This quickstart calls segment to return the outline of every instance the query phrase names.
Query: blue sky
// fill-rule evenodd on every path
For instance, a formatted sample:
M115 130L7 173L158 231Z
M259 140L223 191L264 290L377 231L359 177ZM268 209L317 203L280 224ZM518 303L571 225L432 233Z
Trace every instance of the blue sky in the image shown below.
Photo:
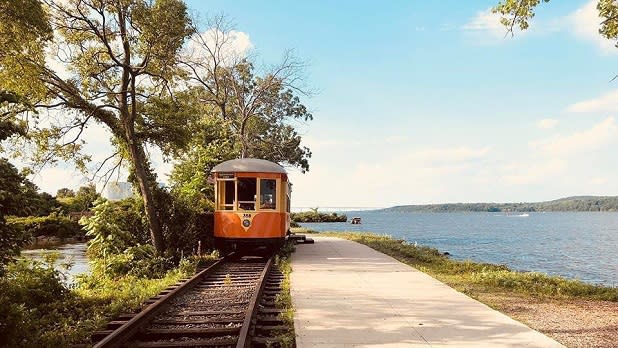
M196 1L187 4L198 17L224 13L232 20L245 45L262 63L277 63L288 48L307 63L306 84L317 92L303 102L312 110L315 120L300 126L306 143L312 150L311 169L306 175L292 169L295 206L384 206L420 203L496 201L536 201L583 194L618 195L616 150L618 130L614 114L618 111L618 82L609 81L618 72L616 48L597 33L599 20L592 1L557 1L541 5L529 31L505 38L505 30L488 10L496 1L317 1L295 2L273 1ZM44 189L54 192L60 183L50 169L49 175L41 175L34 181ZM164 178L170 167L155 160L159 174Z

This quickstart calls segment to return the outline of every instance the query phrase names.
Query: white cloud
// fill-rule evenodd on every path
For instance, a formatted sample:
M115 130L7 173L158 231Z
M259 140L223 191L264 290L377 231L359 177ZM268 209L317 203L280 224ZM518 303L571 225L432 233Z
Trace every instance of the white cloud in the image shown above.
M537 122L537 127L541 129L551 129L555 127L559 122L558 120L552 119L543 119Z
M207 63L211 58L211 54L216 55L223 65L232 62L236 60L240 57L245 57L254 46L247 33L240 31L232 30L228 32L223 32L217 29L211 28L201 33L200 36L195 36L190 39L188 44L183 53L183 54L191 59ZM207 46L211 51L210 53L204 46Z
M504 184L517 186L520 185L528 185L541 183L548 180L548 178L554 178L564 171L567 167L566 161L561 159L554 159L550 160L533 160L521 161L514 163L510 163L503 168L503 174L501 180Z
M465 31L487 34L486 35L493 39L500 39L505 38L507 34L507 30L505 26L500 22L501 15L496 13L492 13L491 7L483 11L479 11L470 21L461 28ZM518 33L519 36L522 33Z
M401 144L406 142L410 139L409 138L408 136L398 135L393 135L385 138L385 142L388 144L396 145L397 144Z
M45 168L28 178L34 183L43 191L47 192L53 195L61 188L67 188L76 189L87 182L87 180L83 175L72 168L60 167L54 167L50 168Z
M458 146L460 147L438 148L428 148L415 152L410 155L410 159L427 162L436 163L458 163L481 159L485 157L490 151L489 147L477 148L473 148L466 146Z
M614 112L618 111L618 90L614 90L604 94L599 97L575 103L567 107L567 112L581 113L604 112Z
M614 118L607 118L580 130L541 139L531 143L529 149L522 148L521 144L496 144L491 146L476 146L472 145L419 147L414 138L407 140L403 146L394 146L385 142L362 142L350 145L355 139L335 141L313 139L311 146L314 151L311 161L311 170L305 175L291 169L290 177L294 185L293 206L368 207L447 202L493 201L502 202L546 200L576 194L610 194L618 189L612 181L603 179L611 176L618 166L608 159L607 145L618 139L618 126ZM321 143L324 147L312 147L316 143Z
M579 38L593 43L605 54L613 54L618 53L618 49L614 47L615 42L602 37L598 31L603 20L599 15L596 6L599 0L589 0L586 4L569 15L566 20L569 25L570 30Z
M423 148L395 153L388 150L390 144L382 143L383 148L378 152L380 157L370 158L364 155L368 152L357 149L356 154L343 151L354 157L350 163L346 157L334 163L317 163L321 151L317 150L311 171L304 175L292 173L291 179L294 185L295 206L316 206L320 205L369 207L393 205L400 203L439 201L439 197L451 194L462 181L475 182L482 179L478 177L479 166L475 165L480 159L486 158L489 153L489 148L464 146ZM335 177L343 180L332 180ZM373 147L377 145L367 145Z
M531 142L530 146L534 150L539 151L542 155L563 157L594 150L615 140L618 139L618 127L613 117L609 117L601 122L586 130L578 132L565 136L557 136L547 139Z
M602 186L606 185L609 181L610 180L606 177L593 177L590 181L591 184L594 185L598 186Z

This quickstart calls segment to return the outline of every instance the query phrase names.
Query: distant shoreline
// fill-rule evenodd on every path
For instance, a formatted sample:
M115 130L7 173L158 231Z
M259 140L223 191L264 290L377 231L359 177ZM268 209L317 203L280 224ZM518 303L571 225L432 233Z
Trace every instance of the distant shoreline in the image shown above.
M379 211L392 212L483 212L506 213L555 212L618 212L618 196L573 196L550 201L538 202L504 203L452 203L436 204L414 205L401 205L383 209L379 209Z
M365 211L396 212L436 212L440 213L457 212L488 212L501 213L510 212L514 213L547 212L618 212L618 196L572 196L549 201L535 202L520 202L502 203L490 202L468 203L450 203L418 204L400 205L389 207L351 207L347 206L335 207L331 206L327 207L292 207L292 212L304 212L313 210L317 208L321 212L342 212Z

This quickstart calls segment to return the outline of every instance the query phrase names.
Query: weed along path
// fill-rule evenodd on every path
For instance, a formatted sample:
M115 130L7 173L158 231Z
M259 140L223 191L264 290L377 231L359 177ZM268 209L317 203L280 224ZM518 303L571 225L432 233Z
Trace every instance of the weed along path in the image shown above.
M358 243L337 238L316 236L314 245L300 245L292 256L291 290L292 300L296 311L294 320L298 347L350 347L354 346L427 347L445 346L470 347L563 347L558 342L461 293L425 274L386 255Z

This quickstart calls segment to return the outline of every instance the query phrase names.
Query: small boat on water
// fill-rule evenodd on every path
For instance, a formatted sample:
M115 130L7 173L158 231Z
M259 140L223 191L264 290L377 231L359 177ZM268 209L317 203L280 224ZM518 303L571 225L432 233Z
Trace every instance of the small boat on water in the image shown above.
M514 214L510 214L508 213L504 216L511 217L528 217L530 216L529 213Z
M351 220L351 224L361 224L361 218L359 217L353 217Z

